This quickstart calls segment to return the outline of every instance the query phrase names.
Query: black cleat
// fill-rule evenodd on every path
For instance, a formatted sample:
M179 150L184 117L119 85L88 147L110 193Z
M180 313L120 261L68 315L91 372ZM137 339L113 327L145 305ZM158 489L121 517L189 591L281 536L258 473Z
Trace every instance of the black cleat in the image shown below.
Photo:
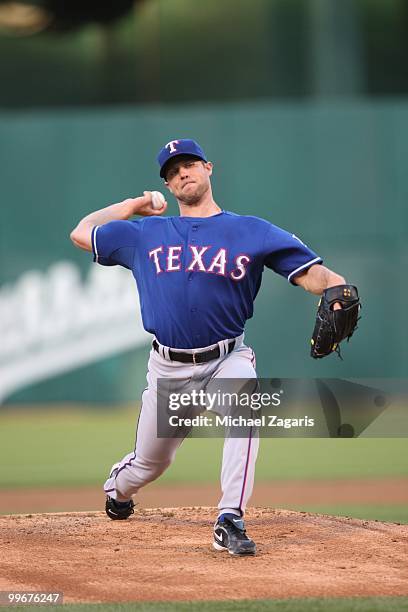
M219 551L227 551L232 555L241 555L239 556L255 555L256 551L256 544L246 534L244 522L240 517L232 514L222 514L217 520L214 526L214 538L213 547Z
M132 500L125 502L119 502L112 498L108 496L106 498L105 510L108 517L113 520L124 520L128 518L134 513L134 508L135 504Z

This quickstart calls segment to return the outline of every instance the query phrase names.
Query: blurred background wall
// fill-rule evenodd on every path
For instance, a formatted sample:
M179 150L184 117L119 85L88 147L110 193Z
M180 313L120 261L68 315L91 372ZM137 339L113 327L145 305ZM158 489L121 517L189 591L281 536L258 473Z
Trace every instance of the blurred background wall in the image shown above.
M0 144L2 212L0 226L0 403L95 402L119 403L137 400L144 386L150 338L141 327L136 292L131 275L126 271L94 266L90 256L73 248L68 234L82 216L95 209L149 189L163 189L154 159L160 147L173 138L191 136L199 141L215 165L214 188L216 201L225 209L263 217L296 233L324 258L326 264L360 287L364 305L361 324L341 362L335 355L316 363L307 355L317 301L267 270L246 339L256 349L260 376L402 377L407 375L406 276L407 263L408 131L408 4L403 0L209 0L201 4L180 0L124 0L99 8L91 3L56 0L0 2ZM176 203L170 199L170 214L178 214Z

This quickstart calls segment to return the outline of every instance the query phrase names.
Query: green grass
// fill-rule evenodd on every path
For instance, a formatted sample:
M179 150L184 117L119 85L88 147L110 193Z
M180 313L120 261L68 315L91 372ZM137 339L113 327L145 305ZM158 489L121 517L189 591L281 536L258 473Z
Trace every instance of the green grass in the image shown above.
M142 602L95 604L65 604L63 609L72 612L215 612L400 612L408 609L408 597L372 597L370 598L347 598L325 599L317 598L273 600L208 601L200 602ZM31 612L36 612L40 606L13 606L13 610L23 610ZM61 612L61 606L47 606L46 609L51 612Z
M110 466L133 448L137 415L136 411L112 409L101 410L83 409L67 410L56 407L52 410L7 410L0 413L0 482L2 487L86 485L101 484ZM375 439L300 439L262 439L257 467L257 480L283 479L377 477L408 475L408 439L401 438ZM188 439L183 444L174 463L161 479L162 483L213 482L218 480L222 446L222 439Z
M403 524L408 524L408 508L406 504L384 505L363 504L357 505L352 504L330 505L310 505L306 504L301 506L291 505L289 509L298 510L316 513L340 516L348 516L368 520L376 520L386 522L395 522Z

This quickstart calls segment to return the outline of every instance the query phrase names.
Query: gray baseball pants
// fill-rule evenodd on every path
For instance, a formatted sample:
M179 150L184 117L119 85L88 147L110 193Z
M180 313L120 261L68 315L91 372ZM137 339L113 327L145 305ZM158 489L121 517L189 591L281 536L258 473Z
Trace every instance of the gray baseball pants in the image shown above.
M218 378L227 379L256 379L254 350L243 344L243 335L235 339L235 348L228 355L227 350L229 340L219 341L220 353L219 358L203 364L187 364L170 360L168 356L169 348L159 344L159 354L152 347L148 364L147 386L142 395L142 405L137 429L135 450L127 455L119 462L104 486L105 493L119 501L127 501L143 487L156 479L170 466L183 439L179 437L157 438L157 378L180 379L180 392L184 392L187 384L192 382L196 389L203 388L207 390L211 387L211 381ZM228 512L243 515L253 489L255 466L259 445L259 438L256 431L245 437L225 437L223 451L221 477L222 496L218 506L220 514ZM194 350L194 352L206 351L217 345Z

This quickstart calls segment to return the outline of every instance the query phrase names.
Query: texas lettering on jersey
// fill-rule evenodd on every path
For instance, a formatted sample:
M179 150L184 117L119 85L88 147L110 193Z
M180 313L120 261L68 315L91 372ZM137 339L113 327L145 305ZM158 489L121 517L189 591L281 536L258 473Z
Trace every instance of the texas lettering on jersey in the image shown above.
M227 267L229 263L228 256L226 248L220 248L213 254L211 252L212 246L202 246L188 245L187 261L184 270L187 272L197 271L224 276L227 276L233 280L238 281L245 277L248 265L252 259L247 254L241 254L232 259L233 269L227 273ZM176 272L182 270L182 266L181 259L183 255L183 245L162 246L162 245L149 251L148 255L154 266L157 275L166 272ZM210 263L206 266L203 257L209 250L209 255L213 255Z
M177 216L163 217L149 216L130 221L118 220L93 228L92 245L95 260L103 265L121 265L132 271L139 293L144 330L155 335L159 342L165 346L180 349L206 347L225 339L236 338L244 332L245 322L253 316L253 304L261 285L262 275L266 267L293 283L298 273L323 260L295 236L263 219L251 216L241 216L224 210L218 214L203 218ZM177 143L167 143L171 150Z

